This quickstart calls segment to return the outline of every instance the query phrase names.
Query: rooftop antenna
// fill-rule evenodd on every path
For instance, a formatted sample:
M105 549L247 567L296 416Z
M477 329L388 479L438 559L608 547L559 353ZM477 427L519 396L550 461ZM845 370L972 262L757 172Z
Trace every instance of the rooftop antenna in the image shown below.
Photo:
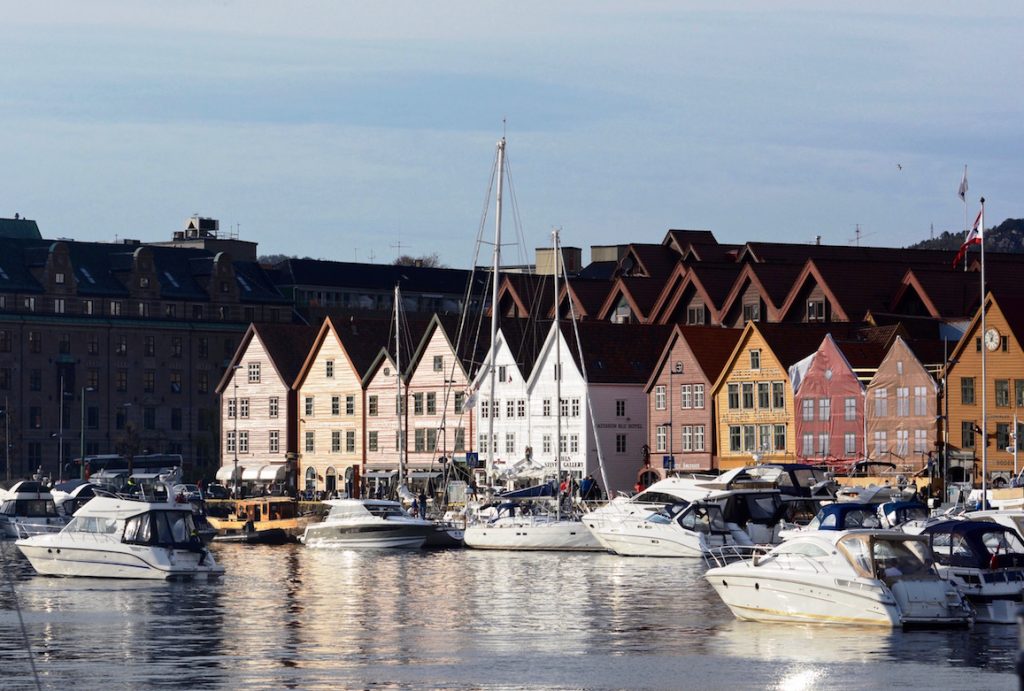
M402 251L402 244L400 240L395 244L393 244L389 246L393 249L397 249L399 257L401 257Z
M358 247L354 247L353 249L354 253L354 262L358 264L358 253L359 249Z
M859 224L855 224L855 246L859 247L859 244L861 236L861 231Z
M375 258L375 254L372 248L369 252L369 261L371 264L374 263Z

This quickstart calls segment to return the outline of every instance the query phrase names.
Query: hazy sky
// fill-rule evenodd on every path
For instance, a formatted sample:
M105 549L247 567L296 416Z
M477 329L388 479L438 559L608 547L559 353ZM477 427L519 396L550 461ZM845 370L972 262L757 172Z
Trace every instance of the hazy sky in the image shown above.
M820 10L817 2L482 2L375 2L230 0L5 2L0 7L4 36L0 44L0 215L35 218L47 238L167 240L193 212L220 219L223 230L239 224L242 238L259 242L261 252L388 263L399 253L438 254L450 267L470 265L502 118L507 119L508 152L525 246L522 257L549 243L550 227L560 225L565 246L660 241L668 228L709 228L723 242L760 240L851 242L860 223L864 244L904 245L963 225L964 210L955 190L968 163L972 221L981 195L987 196L987 222L1024 216L1024 5L1004 2L859 2L856 9Z

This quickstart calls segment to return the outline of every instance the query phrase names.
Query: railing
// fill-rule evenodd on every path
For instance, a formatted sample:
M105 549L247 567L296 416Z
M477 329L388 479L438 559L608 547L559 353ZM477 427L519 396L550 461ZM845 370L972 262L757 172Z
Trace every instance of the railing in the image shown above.
M771 549L771 545L742 545L733 544L711 548L703 552L702 557L708 568L714 568L741 561L748 561L765 555Z

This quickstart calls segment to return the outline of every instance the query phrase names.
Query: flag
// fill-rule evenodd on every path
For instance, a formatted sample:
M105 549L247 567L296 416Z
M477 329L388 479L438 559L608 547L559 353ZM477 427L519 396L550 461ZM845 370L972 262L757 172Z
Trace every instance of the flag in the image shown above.
M967 170L967 166L965 163L963 175L958 191L958 194L962 201L966 201L966 194L968 190Z
M953 269L963 259L967 252L969 247L974 244L980 245L983 241L983 228L984 224L983 215L983 208L978 214L974 223L965 240L953 261Z

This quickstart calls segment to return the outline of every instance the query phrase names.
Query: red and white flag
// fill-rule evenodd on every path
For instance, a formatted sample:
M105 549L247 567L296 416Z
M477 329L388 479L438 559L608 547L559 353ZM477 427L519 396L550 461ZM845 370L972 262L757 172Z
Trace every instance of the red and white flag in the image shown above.
M963 259L971 245L979 245L983 243L984 213L983 207L979 212L974 223L965 240L953 261L953 269Z

